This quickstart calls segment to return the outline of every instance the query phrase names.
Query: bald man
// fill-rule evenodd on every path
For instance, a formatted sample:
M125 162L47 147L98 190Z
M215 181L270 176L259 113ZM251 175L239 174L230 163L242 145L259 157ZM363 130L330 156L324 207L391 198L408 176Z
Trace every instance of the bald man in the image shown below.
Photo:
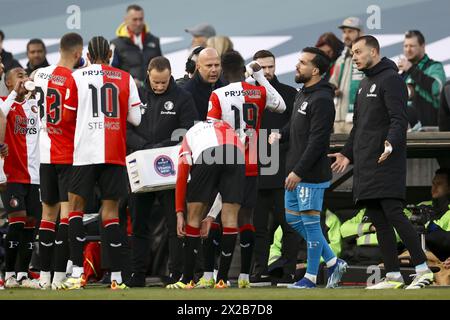
M218 52L213 48L204 48L199 54L196 65L196 70L193 77L188 81L186 83L183 87L192 94L196 107L198 113L202 121L206 120L206 116L208 111L208 106L209 98L213 90L224 86L225 84L221 79L221 64Z

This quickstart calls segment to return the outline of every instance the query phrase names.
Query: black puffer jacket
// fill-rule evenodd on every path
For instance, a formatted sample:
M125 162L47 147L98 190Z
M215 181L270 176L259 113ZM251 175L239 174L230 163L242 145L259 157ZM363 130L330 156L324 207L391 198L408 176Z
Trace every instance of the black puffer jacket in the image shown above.
M172 141L171 137L174 130L182 128L188 130L198 118L198 117L192 97L188 92L176 85L175 80L171 77L169 86L164 94L155 94L146 80L145 84L146 92L146 108L141 109L143 113L140 125L136 127L129 125L127 128L127 140L128 152L133 152L139 150L157 148L175 145L180 141Z
M406 85L399 74L395 63L384 57L380 62L373 67L364 71L366 77L361 81L356 100L352 131L342 153L354 163L353 189L353 196L355 201L370 199L391 198L405 199L406 187L406 135L408 123L407 118L407 90ZM383 163L378 163L378 159L383 152L385 140L389 141L393 148L391 155Z
M135 78L141 81L144 81L146 77L146 71L149 63L152 58L162 55L161 51L159 38L148 32L145 35L143 43L143 47L142 51L137 45L135 45L129 37L120 36L111 42L114 46L114 55L112 63L113 66L128 72Z

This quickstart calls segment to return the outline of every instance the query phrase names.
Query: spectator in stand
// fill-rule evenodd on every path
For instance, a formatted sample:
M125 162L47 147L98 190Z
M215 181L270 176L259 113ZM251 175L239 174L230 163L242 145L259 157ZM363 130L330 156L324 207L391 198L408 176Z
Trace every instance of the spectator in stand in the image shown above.
M202 23L195 26L194 27L185 29L185 32L189 33L192 37L191 48L194 48L198 46L206 47L206 42L210 37L214 37L216 34L215 28L211 25L206 23Z
M331 62L329 70L324 74L324 79L328 81L334 69L335 63L338 58L342 53L344 49L344 43L336 37L335 33L330 32L326 32L320 36L315 45L318 48L324 52L330 58Z
M112 41L113 58L111 64L113 66L128 72L132 75L139 90L141 98L143 97L144 82L146 77L147 66L152 58L162 55L159 38L150 33L149 28L144 21L144 9L138 5L133 4L128 7L126 12L125 21L117 28L116 32L117 38Z
M226 36L213 36L215 37L210 37L206 42L206 46L208 47L215 48L221 58L224 53L233 50L233 44L230 38Z
M403 46L404 57L400 58L398 62L398 66L407 85L408 91L408 120L412 131L419 131L422 126L438 126L438 112L440 100L440 96L446 77L442 63L430 59L426 53L425 46L425 39L422 33L417 30L406 31Z

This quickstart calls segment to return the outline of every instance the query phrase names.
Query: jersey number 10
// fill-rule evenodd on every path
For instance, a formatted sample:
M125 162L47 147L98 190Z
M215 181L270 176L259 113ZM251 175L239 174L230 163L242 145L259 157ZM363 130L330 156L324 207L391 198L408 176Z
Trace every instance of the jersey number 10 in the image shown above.
M118 88L112 83L105 83L100 89L100 96L101 112L106 116L104 117L117 118L118 116ZM98 89L93 85L89 83L89 89L91 90L92 94L93 117L99 117L98 98Z

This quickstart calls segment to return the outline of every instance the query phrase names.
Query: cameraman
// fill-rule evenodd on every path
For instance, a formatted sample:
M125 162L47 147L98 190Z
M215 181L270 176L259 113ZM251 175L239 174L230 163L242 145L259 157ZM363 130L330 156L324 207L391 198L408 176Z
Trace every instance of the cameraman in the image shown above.
M420 203L418 206L429 206L429 221L425 223L425 239L426 247L442 261L443 261L450 256L450 209L449 205L450 185L450 169L446 168L440 168L435 173L432 183L431 192L432 200Z

